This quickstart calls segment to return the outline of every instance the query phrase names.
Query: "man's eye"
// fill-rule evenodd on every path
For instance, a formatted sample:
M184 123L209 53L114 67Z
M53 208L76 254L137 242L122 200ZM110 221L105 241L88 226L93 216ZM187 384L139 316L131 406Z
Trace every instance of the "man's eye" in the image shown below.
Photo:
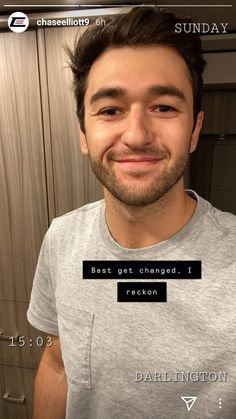
M118 116L120 113L119 109L115 108L106 108L108 109L104 109L100 111L100 114L110 116Z
M169 112L176 111L176 109L170 106L166 105L159 105L155 107L155 110L159 111L157 112L165 113Z
M174 107L173 109L172 106L165 105L161 105L158 107L160 112L168 112L175 111Z

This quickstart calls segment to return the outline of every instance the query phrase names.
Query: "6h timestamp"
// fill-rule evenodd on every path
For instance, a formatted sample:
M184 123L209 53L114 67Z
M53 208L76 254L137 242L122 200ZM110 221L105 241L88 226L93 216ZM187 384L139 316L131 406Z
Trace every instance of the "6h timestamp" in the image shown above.
M40 336L39 336L34 339L28 339L24 336L18 336L16 337L12 336L10 337L9 338L10 342L9 347L23 347L27 345L27 346L32 347L34 346L39 347L48 346L52 346L53 342L51 337L49 336L44 337Z

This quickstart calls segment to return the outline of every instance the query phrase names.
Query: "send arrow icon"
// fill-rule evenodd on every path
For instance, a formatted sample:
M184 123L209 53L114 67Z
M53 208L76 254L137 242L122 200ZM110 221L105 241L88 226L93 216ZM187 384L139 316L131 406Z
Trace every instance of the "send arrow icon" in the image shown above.
M190 411L194 404L197 399L197 397L195 396L190 396L186 397L182 396L181 398L186 404L187 410Z

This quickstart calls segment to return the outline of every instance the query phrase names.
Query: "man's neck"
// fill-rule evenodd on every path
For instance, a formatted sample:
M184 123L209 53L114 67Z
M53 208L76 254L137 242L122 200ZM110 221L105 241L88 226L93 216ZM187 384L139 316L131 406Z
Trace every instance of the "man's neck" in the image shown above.
M107 225L110 232L115 241L124 247L131 248L142 248L154 245L166 240L178 232L191 219L196 207L196 201L187 195L184 191L183 183L181 181L167 193L163 197L153 204L143 207L132 207L124 204L115 198L106 190L104 191L106 213L105 211Z

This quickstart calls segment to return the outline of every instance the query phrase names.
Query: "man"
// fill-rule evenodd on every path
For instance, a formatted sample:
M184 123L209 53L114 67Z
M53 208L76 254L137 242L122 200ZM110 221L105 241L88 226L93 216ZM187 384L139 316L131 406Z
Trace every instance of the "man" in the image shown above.
M126 14L114 17L105 27L91 27L78 42L74 54L70 54L80 126L80 141L82 153L88 154L94 172L104 187L104 200L90 204L55 219L45 236L36 271L28 317L29 323L51 335L52 344L45 349L36 378L34 419L121 419L188 418L190 409L192 418L236 418L236 371L235 342L236 299L235 276L236 219L232 214L220 212L192 191L184 191L183 176L189 156L196 149L203 118L201 108L202 74L204 65L199 38L194 34L178 34L174 32L175 23L182 21L172 15L149 8L137 8ZM117 281L113 279L85 280L82 273L82 262L88 260L137 261L189 261L200 260L202 264L202 279L168 281L168 302L122 303L117 301Z

